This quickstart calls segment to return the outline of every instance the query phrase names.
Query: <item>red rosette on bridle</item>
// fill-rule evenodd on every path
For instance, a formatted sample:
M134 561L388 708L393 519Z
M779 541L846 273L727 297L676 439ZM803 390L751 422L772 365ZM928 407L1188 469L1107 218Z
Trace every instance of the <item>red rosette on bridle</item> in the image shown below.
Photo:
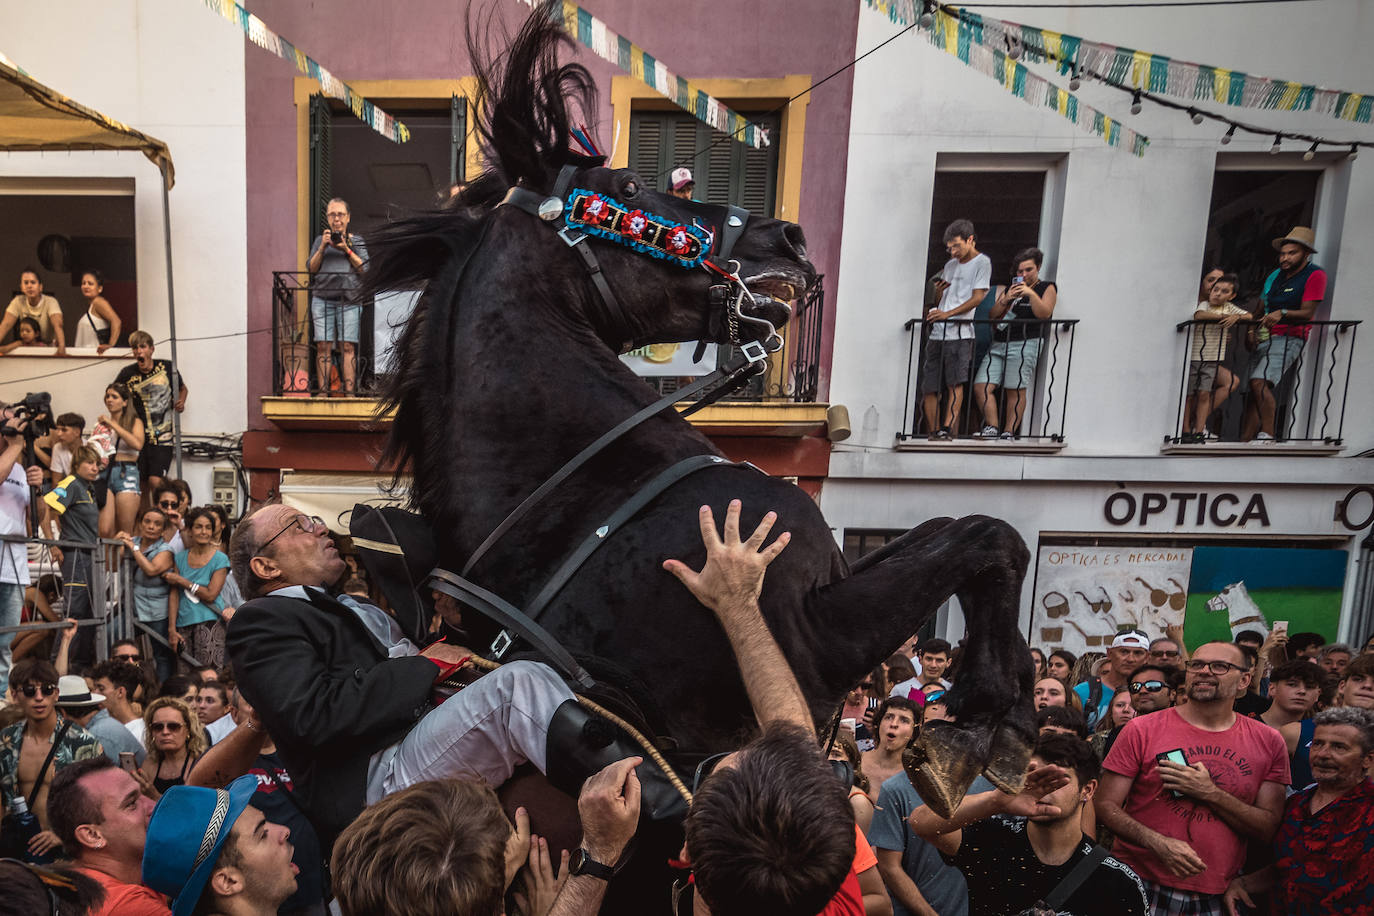
M666 249L672 254L685 257L690 255L692 237L683 225L672 227L668 232L664 244Z
M598 195L593 194L584 202L582 218L586 224L598 226L608 218L611 212L608 203Z
M621 234L626 238L637 241L641 240L649 225L648 219L642 210L637 209L627 213L621 225Z

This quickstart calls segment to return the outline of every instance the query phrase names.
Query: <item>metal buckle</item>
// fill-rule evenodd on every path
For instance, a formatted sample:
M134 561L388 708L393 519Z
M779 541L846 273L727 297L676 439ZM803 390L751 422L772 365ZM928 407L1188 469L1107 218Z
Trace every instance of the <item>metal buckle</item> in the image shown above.
M500 660L514 643L514 639L508 631L503 629L498 635L491 645L491 652L494 660Z
M575 228L565 224L562 228L558 230L558 235L569 247L573 247L580 243L586 239L586 234ZM576 238L569 234L574 232Z
M756 340L752 340L739 345L739 350L751 364L766 361L768 353L762 342Z

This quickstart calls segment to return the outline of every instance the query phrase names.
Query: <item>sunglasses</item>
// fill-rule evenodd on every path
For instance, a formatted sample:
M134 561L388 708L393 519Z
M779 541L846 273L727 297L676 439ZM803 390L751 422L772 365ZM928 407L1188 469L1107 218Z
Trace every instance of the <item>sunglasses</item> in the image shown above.
M874 689L874 685L871 681L859 684L860 689L866 690L870 690Z
M19 688L24 696L30 699L41 693L45 697L53 696L58 693L58 686L54 684L35 685L37 684L27 684Z
M171 501L162 501L157 504L159 508L166 509L177 509L179 505L179 502Z
M1207 670L1214 675L1224 675L1233 670L1238 671L1246 671L1249 667L1218 660L1214 661L1198 660L1189 660L1185 666L1187 671L1193 673L1200 673Z
M1151 693L1157 693L1164 689L1167 685L1162 682L1157 680L1148 681L1129 684L1129 690L1131 694L1137 694L1143 691Z
M1179 657L1181 653L1179 651L1161 650L1151 650L1150 656L1160 658L1174 658Z
M141 654L117 654L113 656L114 660L137 663L142 661L142 657Z
M180 732L184 726L182 722L154 722L147 727L155 733L167 732L174 733Z

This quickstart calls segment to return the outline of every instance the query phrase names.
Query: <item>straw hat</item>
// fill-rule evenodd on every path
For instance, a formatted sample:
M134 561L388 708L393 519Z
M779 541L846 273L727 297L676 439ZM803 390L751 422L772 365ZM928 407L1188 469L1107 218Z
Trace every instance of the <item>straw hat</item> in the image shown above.
M1294 226L1287 235L1273 240L1272 245L1275 250L1280 250L1285 243L1291 242L1299 245L1307 249L1309 253L1317 253L1314 246L1315 234L1311 228L1302 226Z

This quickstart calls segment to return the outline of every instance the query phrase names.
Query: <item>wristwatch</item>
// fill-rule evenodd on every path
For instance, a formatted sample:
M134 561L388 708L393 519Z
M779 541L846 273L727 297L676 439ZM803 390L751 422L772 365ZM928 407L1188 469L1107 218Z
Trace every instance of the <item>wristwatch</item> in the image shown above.
M571 854L568 867L570 875L577 876L585 875L603 880L609 881L616 873L615 868L600 862L591 857L585 848L580 848Z

